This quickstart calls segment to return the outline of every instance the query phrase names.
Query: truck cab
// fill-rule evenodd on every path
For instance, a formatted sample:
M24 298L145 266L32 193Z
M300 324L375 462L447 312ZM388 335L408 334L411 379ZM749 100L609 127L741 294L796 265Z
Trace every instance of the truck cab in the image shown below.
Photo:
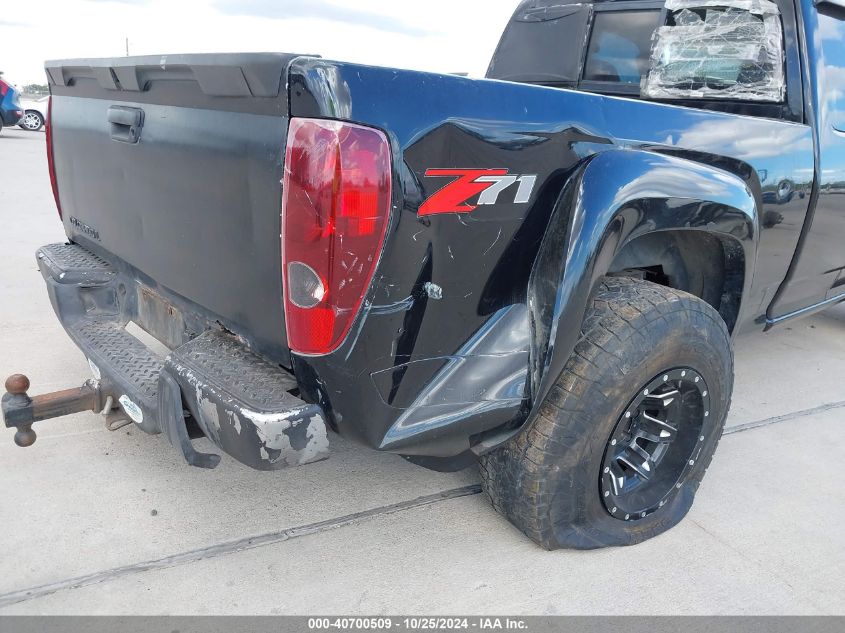
M777 0L773 2L652 2L641 0L590 3L529 1L521 3L505 31L486 75L491 78L641 99L647 77L659 55L673 54L682 59L674 64L687 75L702 44L712 44L699 61L697 71L713 83L693 82L673 94L651 95L656 100L681 106L794 123L813 129L812 147L818 158L811 173L819 188L814 193L798 179L777 177L776 170L762 170L764 214L762 229L786 229L784 222L800 230L800 244L788 273L773 297L770 286L761 299L768 328L791 317L839 302L845 293L842 271L845 264L837 237L845 227L839 195L845 178L845 105L840 78L845 70L845 6L835 0ZM759 88L760 63L740 64L737 58L726 60L713 55L712 42L731 31L731 20L742 19L721 17L753 6L764 10L769 6L772 29L768 34L777 50L784 93L768 100L752 93ZM659 50L652 49L659 28L670 41ZM673 27L689 38L691 31L700 30L699 39L672 38ZM794 204L798 212L791 223L783 208ZM796 131L772 140L779 144L801 133ZM752 87L740 95L731 89L744 84ZM807 152L809 139L804 139L801 150ZM756 314L749 327L763 320ZM766 282L766 264L759 266ZM769 72L778 67L768 60ZM784 161L795 148L784 151Z

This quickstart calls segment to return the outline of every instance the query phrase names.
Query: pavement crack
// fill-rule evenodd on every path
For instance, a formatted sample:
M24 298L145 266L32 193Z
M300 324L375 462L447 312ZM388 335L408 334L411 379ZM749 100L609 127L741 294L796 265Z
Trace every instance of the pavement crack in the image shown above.
M393 514L458 498L480 494L482 490L480 484L473 484L417 498L346 515L318 522L217 544L172 555L105 570L0 595L0 608L46 596L64 590L81 588L152 570L166 568L287 541L292 539L336 529L377 517Z
M148 571L162 569L283 542L297 538L340 528L373 518L397 513L454 499L480 494L482 490L480 484L473 484L417 498L300 526L226 542L163 557L91 573L21 590L0 594L0 608L50 595L64 590L81 588ZM723 435L729 435L818 414L845 407L845 400L725 428ZM695 522L697 526L715 538L706 528Z
M728 435L767 426L778 423L823 413L832 410L845 407L845 401L824 404L813 408L793 412L733 426L725 429L722 435Z

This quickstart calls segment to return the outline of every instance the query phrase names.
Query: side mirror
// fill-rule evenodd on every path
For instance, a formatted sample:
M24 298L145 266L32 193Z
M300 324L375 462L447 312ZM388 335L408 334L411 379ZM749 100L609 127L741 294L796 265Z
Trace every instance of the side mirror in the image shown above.
M781 14L776 4L768 0L725 0L716 6L706 0L667 0L667 24L659 28L654 36L650 71L643 78L642 93L643 98L671 100L717 99L776 103L783 103L786 91L784 40ZM815 0L819 2L845 2L845 0Z

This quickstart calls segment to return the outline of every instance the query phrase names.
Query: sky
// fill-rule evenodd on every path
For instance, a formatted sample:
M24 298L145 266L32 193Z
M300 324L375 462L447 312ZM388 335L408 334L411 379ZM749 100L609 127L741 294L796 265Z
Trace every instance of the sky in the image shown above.
M4 10L0 17L0 71L4 71L4 79L14 84L46 83L42 63L48 59L124 56L127 37L131 55L213 52L255 52L272 51L320 55L326 58L367 64L441 72L466 72L473 76L483 76L500 35L519 0L255 0L40 0L37 13L23 8L19 13Z

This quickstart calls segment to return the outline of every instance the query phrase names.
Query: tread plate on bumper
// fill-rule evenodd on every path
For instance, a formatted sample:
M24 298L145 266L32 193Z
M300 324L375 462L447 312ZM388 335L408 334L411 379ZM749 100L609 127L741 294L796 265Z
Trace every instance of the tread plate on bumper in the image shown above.
M162 430L159 423L158 388L159 375L163 366L163 360L154 354L118 322L105 319L84 319L66 327L70 336L102 375L102 390L104 394L113 396L142 431L155 434Z
M125 322L138 316L132 312L132 298L119 300L121 287L145 288L129 267L113 264L74 244L58 244L41 247L36 254L55 310L65 329L101 374L102 394L116 397L141 429L149 433L163 432L193 466L214 467L220 458L194 450L187 433L183 411L188 408L207 436L224 451L248 466L269 471L328 458L328 438L323 410L319 405L309 404L294 395L297 384L291 373L253 353L241 340L221 330L210 330L172 350L166 359L159 357L125 329Z
M75 244L51 244L38 249L37 256L40 263L49 266L52 278L59 283L66 284L86 283L95 284L105 284L112 280L117 273L113 267L105 260L85 249Z
M158 379L163 363L161 359L155 355L137 339L124 329L119 323L105 320L83 321L72 328L73 333L86 342L84 349L89 350L98 356L105 364L118 373L135 386L136 390L152 402L156 400L158 389Z
M166 360L166 371L175 377L181 387L189 408L207 436L223 450L243 463L259 470L272 470L319 461L328 457L328 439L324 415L320 406L306 403L289 392L297 386L292 377L283 370L249 351L234 337L226 333L209 331L176 350Z
M301 406L303 402L288 393L298 385L291 375L254 354L234 337L221 333L208 332L176 350L175 355L178 360L206 377L220 389L226 391L237 400L255 410L269 411L284 410L292 404Z

